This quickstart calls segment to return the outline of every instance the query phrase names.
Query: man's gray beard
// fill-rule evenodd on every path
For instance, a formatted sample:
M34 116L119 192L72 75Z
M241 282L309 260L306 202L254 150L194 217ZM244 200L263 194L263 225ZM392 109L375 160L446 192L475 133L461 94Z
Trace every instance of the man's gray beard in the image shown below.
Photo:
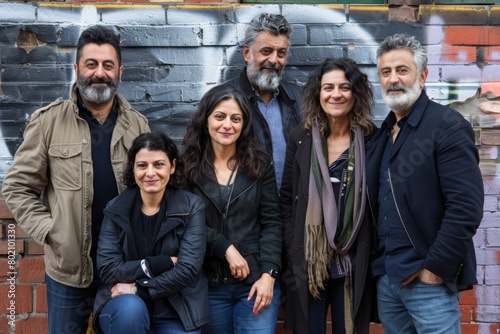
M116 93L119 83L119 79L110 80L107 86L92 87L89 79L83 79L79 77L77 81L77 86L82 97L87 101L94 104L102 104L107 103L113 99Z
M281 80L283 76L284 70L283 68L276 73L270 72L265 72L259 68L254 67L253 59L249 59L251 60L247 66L247 75L251 84L258 87L261 91L265 91L272 92L278 89Z
M389 85L386 89L382 89L383 98L386 104L390 107L393 112L400 114L404 114L408 112L415 102L420 96L421 92L418 76L411 88L400 85ZM404 88L404 93L396 95L388 94L387 90L392 87L399 88Z

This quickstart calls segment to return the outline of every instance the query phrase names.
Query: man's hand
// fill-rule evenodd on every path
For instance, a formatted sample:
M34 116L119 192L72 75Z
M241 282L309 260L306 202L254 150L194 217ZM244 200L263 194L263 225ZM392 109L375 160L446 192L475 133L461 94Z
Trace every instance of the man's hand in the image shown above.
M424 268L423 268L407 278L401 282L401 285L407 285L413 281L414 279L418 277L420 281L421 282L425 284L432 285L439 285L443 283L444 281L442 278L436 275L428 270Z

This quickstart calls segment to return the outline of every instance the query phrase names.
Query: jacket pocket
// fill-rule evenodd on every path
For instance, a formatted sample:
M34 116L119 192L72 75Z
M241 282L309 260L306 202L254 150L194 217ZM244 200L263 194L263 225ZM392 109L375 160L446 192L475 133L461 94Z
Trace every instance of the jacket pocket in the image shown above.
M72 191L81 189L82 183L82 146L79 144L72 145L64 144L62 145L51 145L48 152L49 154L49 161L51 177L54 187L59 190L68 190Z

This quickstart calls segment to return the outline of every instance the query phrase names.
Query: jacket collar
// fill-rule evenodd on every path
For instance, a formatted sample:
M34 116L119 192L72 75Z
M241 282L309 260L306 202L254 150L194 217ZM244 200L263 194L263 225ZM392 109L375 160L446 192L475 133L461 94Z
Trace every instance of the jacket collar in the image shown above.
M129 221L136 199L139 194L139 187L135 185L126 188L121 194L111 201L109 203L104 212L110 216L120 218L116 221L124 222ZM175 215L184 215L190 211L186 201L182 200L183 196L179 193L180 191L174 188L167 187L162 200L167 203L167 209L166 216Z
M426 93L425 89L423 89L419 97L413 105L407 115L407 123L412 127L416 127L420 122L427 105L429 101L429 99ZM382 125L388 128L388 127L392 127L395 123L396 119L393 111L391 111L387 116Z
M220 189L220 185L215 182L216 176L212 174L213 180L199 179L198 178L197 185L205 195L210 198L215 205L221 210L224 209L220 206L224 203ZM239 167L237 172L235 178L233 182L233 190L231 194L230 200L231 202L238 197L256 182L257 182L257 179L252 179L245 173L244 168Z

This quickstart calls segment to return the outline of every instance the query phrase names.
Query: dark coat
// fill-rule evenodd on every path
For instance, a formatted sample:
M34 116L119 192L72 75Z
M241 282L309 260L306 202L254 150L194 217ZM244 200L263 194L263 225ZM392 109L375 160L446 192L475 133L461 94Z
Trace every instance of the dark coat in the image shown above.
M312 142L312 134L301 126L293 132L288 143L286 157L283 180L280 195L284 234L283 238L285 255L287 260L286 267L283 279L286 285L285 320L285 328L290 329L297 333L304 334L315 334L309 332L309 303L312 298L308 288L308 275L307 264L304 257L304 232L309 186L309 177ZM365 214L365 219L360 228L357 240L352 247L357 247L356 254L356 268L354 284L353 316L355 329L358 334L368 333L375 290L369 274L369 267L372 235L372 231Z
M472 239L482 219L484 195L482 178L478 165L479 160L472 127L463 116L454 110L430 101L424 90L408 115L407 123L398 135L389 163L389 170L392 189L400 217L410 239L418 255L425 260L424 268L441 277L451 291L470 289L476 282L476 258ZM396 116L391 112L384 122L379 132L374 135L367 147L367 178L369 198L375 224L378 216L378 199L380 166L385 147L388 128L394 125Z
M232 243L245 259L249 265L250 275L242 282L250 284L258 280L262 273L268 272L272 269L281 269L282 238L282 223L280 217L279 205L274 168L271 162L263 173L258 179L251 178L245 173L244 168L239 168L234 181L233 188L229 205L223 207L218 184L210 180L199 180L192 190L196 194L204 199L205 205L207 232L207 249L204 264L205 273L211 283L216 284L221 282L230 283L240 283L230 273L229 265L225 259L225 252Z
M127 283L133 282L147 290L149 299L145 300L150 310L154 307L155 313L161 311L162 299L166 298L177 312L186 330L193 330L207 323L209 319L208 310L208 291L207 280L202 271L202 262L206 247L206 234L204 206L200 198L189 192L182 190L167 188L163 200L167 201L167 212L159 233L154 241L154 245L160 245L160 254L167 256L177 256L178 260L174 267L152 278L148 278L142 270L136 248L136 238L132 231L131 214L139 188L135 186L126 189L121 195L110 201L106 209L98 244L97 259L97 266L100 277L103 284L99 287L94 308L94 315L98 314L100 310L110 298L110 290L113 285L120 282Z
M273 156L271 131L266 120L259 109L256 96L246 74L246 66L237 77L231 79L225 83L233 87L249 99L253 108L252 123L256 139L259 145L266 150L269 155ZM291 131L302 121L302 115L300 110L302 101L302 89L297 85L281 80L279 87L279 92L278 99L280 106L285 139L287 142Z

